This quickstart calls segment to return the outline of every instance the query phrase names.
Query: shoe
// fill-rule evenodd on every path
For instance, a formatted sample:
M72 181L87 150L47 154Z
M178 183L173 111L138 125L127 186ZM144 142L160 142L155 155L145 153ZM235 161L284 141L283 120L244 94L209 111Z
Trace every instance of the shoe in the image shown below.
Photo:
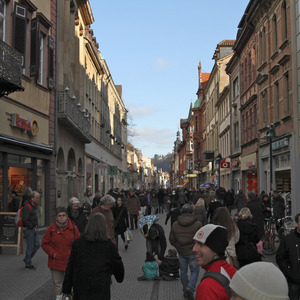
M37 268L32 265L28 266L26 266L24 267L28 270L36 270Z
M186 292L184 293L187 299L190 300L194 300L193 292L189 289L188 288L184 291Z
M146 277L145 276L141 276L136 279L139 281L145 281L146 279Z
M125 245L125 250L129 249L128 248L128 245Z

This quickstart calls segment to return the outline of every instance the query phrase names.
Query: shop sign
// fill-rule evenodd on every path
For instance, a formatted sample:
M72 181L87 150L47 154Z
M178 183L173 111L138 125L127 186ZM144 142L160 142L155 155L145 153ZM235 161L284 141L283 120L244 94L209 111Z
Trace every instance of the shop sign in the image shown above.
M221 168L230 168L230 162L222 161L220 165Z
M189 183L189 179L183 179L183 182L187 183L188 181Z
M246 165L249 169L251 167L255 167L255 161L248 161L247 163L246 161Z
M196 174L187 174L186 177L193 178L198 177L198 175Z
M238 167L240 163L238 160L233 160L232 163L232 167Z
M288 138L283 138L283 139L276 141L272 142L272 150L276 150L289 146L289 143Z
M107 169L107 165L105 164L98 163L96 166L99 168L103 169Z
M19 114L14 113L12 114L8 114L11 115L11 126L19 128L24 130L25 132L26 133L31 136L37 136L39 133L39 127L38 122L35 118L31 118L27 120L20 117Z

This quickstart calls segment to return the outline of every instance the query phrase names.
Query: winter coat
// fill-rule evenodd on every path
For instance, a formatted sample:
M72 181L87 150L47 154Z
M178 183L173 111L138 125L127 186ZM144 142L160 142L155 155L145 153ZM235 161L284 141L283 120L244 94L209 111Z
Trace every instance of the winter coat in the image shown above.
M254 223L250 220L241 220L241 219L237 221L237 225L239 229L240 233L240 237L239 242L235 245L236 251L237 256L241 267L246 264L262 260L261 259L259 254L257 251L256 245L259 241L260 240L257 233L257 227L255 223Z
M261 204L259 200L255 199L247 203L246 208L247 206L250 210L253 217L252 221L257 225L257 228L258 236L261 240L264 234L264 220L263 209Z
M119 235L120 234L126 231L126 230L129 226L128 217L128 212L126 207L122 205L123 206L119 206L117 205L112 208L112 210L115 222L115 233Z
M48 268L58 270L65 272L68 261L72 246L73 241L79 238L80 234L78 229L76 225L69 218L68 225L61 229L57 225L55 221L48 227L43 237L41 245L42 249L47 253L48 257Z
M159 203L158 204L158 199L156 194L150 194L150 206L155 208L158 207Z
M224 287L218 282L212 278L206 278L197 287L195 300L229 300L229 297ZM236 270L232 265L228 264L224 258L220 258L213 261L209 264L203 267L207 272L213 271L221 273L227 277L231 278L235 275ZM227 273L228 277L227 275L223 273Z
M74 222L78 229L81 234L83 233L88 220L87 219L86 215L83 212L82 208L79 208L79 213L77 217L73 216L72 211L72 210L71 206L68 206L67 210L69 219L70 219Z
M155 244L159 243L159 250L161 250L157 254L159 260L163 260L167 245L164 230L160 224L154 223L151 227L149 230L149 232L151 228L151 230L156 230L157 232L157 237L154 239L149 238L151 237L147 237L148 242Z
M122 282L124 278L124 266L116 246L110 241L97 241L95 242L87 241L83 236L74 241L65 274L62 290L63 294L70 294L73 287L74 295L74 300L86 300L90 299L97 300L110 300L110 295L111 275L114 275L117 282Z
M285 216L285 202L283 198L279 195L277 197L273 197L273 211L275 220L286 217Z
M242 208L246 206L246 198L244 194L242 193L238 193L235 198L235 203L234 203L237 208L237 212L239 213Z
M148 200L146 194L142 193L139 195L140 206L143 207L148 205Z
M222 207L223 206L221 202L215 199L213 200L209 203L209 204L207 212L207 220L211 219L210 220L210 222L213 218L213 215L215 210L219 207Z
M177 208L171 208L167 215L165 222L165 226L170 218L171 218L171 227L176 220L177 222L178 217L181 215L181 211L180 211L179 207L175 207Z
M144 276L146 279L147 280L154 280L157 276L158 265L156 261L148 262L148 261L143 264L142 268L144 275Z
M38 210L37 206L30 201L25 201L24 204L22 211L22 218L23 226L29 229L32 229L37 227L38 225ZM31 210L30 207L26 204L28 204L31 206Z
M271 208L271 202L269 198L267 201L263 200L261 200L261 203L263 211L264 218L270 218L271 216L271 210L266 209L269 208Z
M276 256L276 261L279 267L282 272L286 277L288 281L300 285L300 262L299 264L300 258L300 233L297 232L297 227L295 230L290 233L286 236L284 236L280 243Z
M193 255L193 250L194 242L193 238L195 234L203 225L197 220L193 214L187 214L187 213L179 216L177 221L173 224L170 232L169 239L170 243L174 246L180 255L184 256Z
M126 204L128 211L128 213L131 215L137 215L138 213L141 209L141 207L139 199L136 195L131 196L133 197L129 196L127 198Z
M106 220L107 235L110 240L115 244L116 244L115 237L115 227L113 214L111 209L105 210L107 209L103 209L101 206L97 206L99 207L94 208L91 213L90 212L89 219L93 214L98 213L99 213L103 214Z
M207 212L205 206L196 206L195 210L194 215L198 221L200 221L203 226L207 224Z
M163 260L160 266L159 265L159 270L160 276L164 276L162 275L168 276L172 278L179 278L179 261L178 257L172 257L166 256Z

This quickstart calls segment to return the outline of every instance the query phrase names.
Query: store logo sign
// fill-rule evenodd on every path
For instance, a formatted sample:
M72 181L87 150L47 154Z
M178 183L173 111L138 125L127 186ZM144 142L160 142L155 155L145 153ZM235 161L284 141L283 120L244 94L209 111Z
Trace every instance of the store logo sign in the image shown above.
M39 133L39 126L37 121L35 118L31 118L27 120L20 117L19 114L13 113L14 114L9 114L11 117L11 126L19 128L25 131L25 133L26 133L31 136L37 136Z

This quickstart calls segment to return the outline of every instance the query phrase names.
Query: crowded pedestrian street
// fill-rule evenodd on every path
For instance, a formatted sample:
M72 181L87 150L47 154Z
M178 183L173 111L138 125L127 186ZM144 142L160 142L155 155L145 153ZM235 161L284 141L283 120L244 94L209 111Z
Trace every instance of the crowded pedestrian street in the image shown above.
M121 283L117 283L113 277L111 288L111 299L114 300L169 300L179 300L183 299L182 286L179 279L172 281L157 280L151 281L138 281L137 278L143 274L142 267L146 257L146 244L145 239L138 228L133 230L133 240L126 251L123 242L119 237L119 254L121 255L125 268L125 280ZM1 268L0 277L1 286L0 293L0 299L13 300L50 300L55 299L54 287L52 281L49 269L47 265L47 255L41 248L37 252L34 259L37 270L33 271L25 270L23 260L24 254L17 256L15 248L4 247L0 256L0 264ZM164 229L167 241L167 250L173 248L169 242L170 224L165 225L166 213L158 215L159 219L158 222ZM264 256L263 261L274 261L274 256ZM45 230L45 228L40 228L39 236L41 240ZM199 282L205 271L201 269L198 280ZM26 241L24 238L24 249L26 249ZM231 212L234 214L235 210Z

